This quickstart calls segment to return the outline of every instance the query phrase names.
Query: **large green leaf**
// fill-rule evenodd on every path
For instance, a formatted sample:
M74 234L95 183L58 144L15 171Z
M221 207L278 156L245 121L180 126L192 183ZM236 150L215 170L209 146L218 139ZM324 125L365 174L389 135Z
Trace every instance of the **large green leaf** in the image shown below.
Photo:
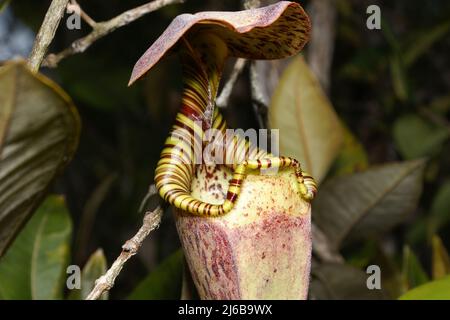
M183 254L181 250L178 250L167 258L135 288L128 298L131 300L155 300L169 299L176 300L180 298L182 281L183 265Z
M4 299L61 299L65 282L66 270L70 254L70 242L72 227L70 216L65 206L64 198L58 196L49 196L26 225L15 240L10 249L0 260L0 296Z
M374 289L370 290L367 286L367 280L370 275L356 268L349 265L336 263L325 263L323 264L313 263L312 268L312 282L311 280L309 295L311 299L317 299L321 300L328 299L337 299L341 300L350 299L382 299L386 297L383 290Z
M285 156L290 156L299 160L306 171L313 175L318 182L323 179L340 150L343 138L340 121L333 108L317 81L302 57L298 57L286 68L274 93L269 110L269 124L271 129L279 129L279 140L280 153Z
M68 298L71 300L84 300L95 286L95 281L106 272L107 268L107 263L106 258L102 249L98 249L91 255L82 270L81 275L81 289L73 289L70 293ZM108 300L108 293L104 293L101 298L103 300Z
M415 114L409 114L411 115L406 115L400 118L394 123L393 132L394 138L400 152L406 159L412 159L420 157L432 155L441 148L443 143L449 138L450 132L447 128L438 126L430 123Z
M11 62L0 68L0 218L0 258L19 231L45 196L45 191L56 175L71 158L77 146L80 126L78 114L69 97L58 87L48 79L40 75L31 73L22 62Z
M445 277L445 278L427 283L411 290L402 295L399 299L404 300L450 300L450 276Z
M337 250L345 239L349 241L368 237L379 234L391 228L404 220L406 216L414 210L422 190L422 181L423 161L418 160L406 162L386 164L382 166L372 168L363 172L331 179L321 187L313 204L313 218L317 224L327 236L333 246Z

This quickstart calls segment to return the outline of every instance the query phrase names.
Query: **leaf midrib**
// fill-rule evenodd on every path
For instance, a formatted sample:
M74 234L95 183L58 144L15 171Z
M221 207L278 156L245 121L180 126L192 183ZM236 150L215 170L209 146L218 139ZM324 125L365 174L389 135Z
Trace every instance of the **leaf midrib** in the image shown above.
M303 124L302 118L303 118L301 113L302 105L300 102L300 96L299 98L300 93L297 95L295 95L295 112L298 124L298 128L301 142L302 143L302 147L304 150L305 161L307 170L313 174L314 174L314 171L312 167L311 158L308 142L306 138L304 127L304 122ZM297 86L298 84L298 76L299 78L298 74L295 82L296 84Z

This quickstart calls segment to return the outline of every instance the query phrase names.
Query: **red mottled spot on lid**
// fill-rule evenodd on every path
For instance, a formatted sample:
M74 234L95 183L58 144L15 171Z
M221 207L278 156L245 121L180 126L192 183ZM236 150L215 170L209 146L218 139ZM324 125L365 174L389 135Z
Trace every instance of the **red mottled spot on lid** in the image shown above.
M195 25L207 28L223 39L228 47L230 56L254 59L279 59L294 55L303 48L309 37L310 29L310 20L299 3L283 1L265 7L235 12L201 12L194 14L183 14L176 17L165 31L143 55L134 66L130 80L129 85L141 77L173 49L182 37L186 37L196 31ZM287 35L286 28L294 35Z
M216 184L212 183L214 184L209 185L207 188L207 190L211 191L215 189L216 188Z

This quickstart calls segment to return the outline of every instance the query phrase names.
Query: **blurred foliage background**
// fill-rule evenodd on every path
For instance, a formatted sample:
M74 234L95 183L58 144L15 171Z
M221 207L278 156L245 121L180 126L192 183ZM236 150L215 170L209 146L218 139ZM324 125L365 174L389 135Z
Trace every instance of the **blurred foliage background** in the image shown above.
M398 190L397 199L387 199L373 220L384 220L395 214L402 216L387 227L378 227L377 222L370 221L372 228L383 232L367 232L335 249L345 261L324 262L318 257L313 264L312 298L396 298L407 290L450 273L450 264L445 248L450 248L450 92L450 36L450 3L444 0L424 1L376 1L337 0L332 3L336 12L334 47L330 74L328 96L335 111L344 126L343 145L324 174L324 194L334 186L358 193L358 175L373 167L378 171L367 173L376 185L377 176L393 177L403 170L420 182L404 182L411 187ZM163 143L178 109L181 89L181 72L179 62L173 57L159 64L144 80L129 88L127 84L133 65L177 14L209 10L237 10L242 7L240 1L187 1L183 4L172 5L150 14L98 41L84 53L64 59L56 69L42 69L43 73L57 82L74 100L82 120L81 140L76 155L64 173L54 184L51 192L64 195L73 225L66 241L71 248L69 262L84 266L91 256L105 264L97 249L101 247L109 266L121 251L121 246L140 226L142 218L138 208L153 180L153 174ZM113 299L132 298L175 298L181 282L179 243L171 213L167 212L160 227L146 241L136 257L127 264L110 295ZM22 28L28 33L37 31L50 2L13 0L0 15L0 57L5 60L12 57L14 30ZM231 128L258 128L259 124L252 107L249 70L248 64L234 88L228 108L223 111ZM143 3L137 0L124 1L80 0L83 9L99 22ZM376 294L351 283L358 279L353 270L364 270L370 264L381 265L384 292ZM51 46L51 52L60 51L76 39L88 33L91 28L83 23L81 30L67 30L62 23ZM380 5L382 17L382 30L366 29L366 7L372 4ZM330 229L325 230L327 219L321 209L324 199L312 215L327 238L333 239ZM389 212L389 206L400 206L394 201L405 201L400 212ZM377 166L398 161L397 167ZM16 54L26 54L26 47L15 50ZM301 2L307 9L312 1ZM424 162L398 162L419 159ZM365 276L359 279L365 287Z

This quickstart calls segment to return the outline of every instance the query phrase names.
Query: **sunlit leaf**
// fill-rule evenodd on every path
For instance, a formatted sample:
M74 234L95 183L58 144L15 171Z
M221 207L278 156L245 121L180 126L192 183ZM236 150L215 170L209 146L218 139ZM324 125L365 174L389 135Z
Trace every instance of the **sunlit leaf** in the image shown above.
M433 251L432 258L432 271L433 279L436 280L444 277L450 273L450 258L448 253L441 240L438 236L434 235L432 239L432 247Z
M0 258L8 246L42 200L48 187L54 178L68 162L71 158L76 148L79 134L80 124L77 112L70 99L61 89L48 79L40 75L31 73L22 62L11 62L0 68L0 218Z
M311 299L325 300L326 299L381 299L385 298L384 290L372 290L368 289L367 284L368 274L354 267L348 265L336 263L331 263L319 264L313 263L312 270L312 282L311 280L309 295Z
M70 216L65 206L64 198L58 196L50 196L40 207L14 241L10 249L0 260L0 296L4 299L62 299L66 275L66 269L70 256L70 242L72 227Z
M82 270L81 275L81 289L73 289L70 293L68 298L71 300L84 300L92 290L95 284L95 280L96 280L106 272L107 268L107 261L102 249L98 249L91 255ZM106 293L101 296L101 300L108 300L108 293Z
M445 278L427 283L411 290L402 295L399 299L404 300L450 300L450 276L445 277Z
M135 288L128 298L131 300L151 300L158 299L156 300L168 299L175 300L180 298L182 281L183 265L183 254L181 248L167 258Z
M332 106L302 57L298 57L286 68L274 93L269 110L269 124L272 129L279 129L280 146L280 153L285 156L290 156L299 160L305 170L312 174L319 183L323 179L340 150L343 136L340 122Z
M327 236L334 248L338 249L344 240L348 241L370 237L386 231L403 221L408 214L412 212L415 208L422 190L422 181L423 161L417 160L408 162L392 163L372 168L363 172L331 179L324 184L320 189L312 207L314 220Z
M367 169L368 165L368 159L367 154L364 148L361 144L349 129L343 123L342 127L343 131L343 143L340 151L331 169L330 176L338 176L352 173L360 171Z
M394 139L402 156L407 159L412 159L427 156L431 156L441 148L443 143L449 138L450 132L447 128L434 125L426 121L417 115L413 114L400 117L395 123L393 129Z
M421 264L415 255L408 246L405 246L403 253L403 263L402 267L403 283L405 290L410 290L408 289L414 288L429 281L428 277L423 268Z

